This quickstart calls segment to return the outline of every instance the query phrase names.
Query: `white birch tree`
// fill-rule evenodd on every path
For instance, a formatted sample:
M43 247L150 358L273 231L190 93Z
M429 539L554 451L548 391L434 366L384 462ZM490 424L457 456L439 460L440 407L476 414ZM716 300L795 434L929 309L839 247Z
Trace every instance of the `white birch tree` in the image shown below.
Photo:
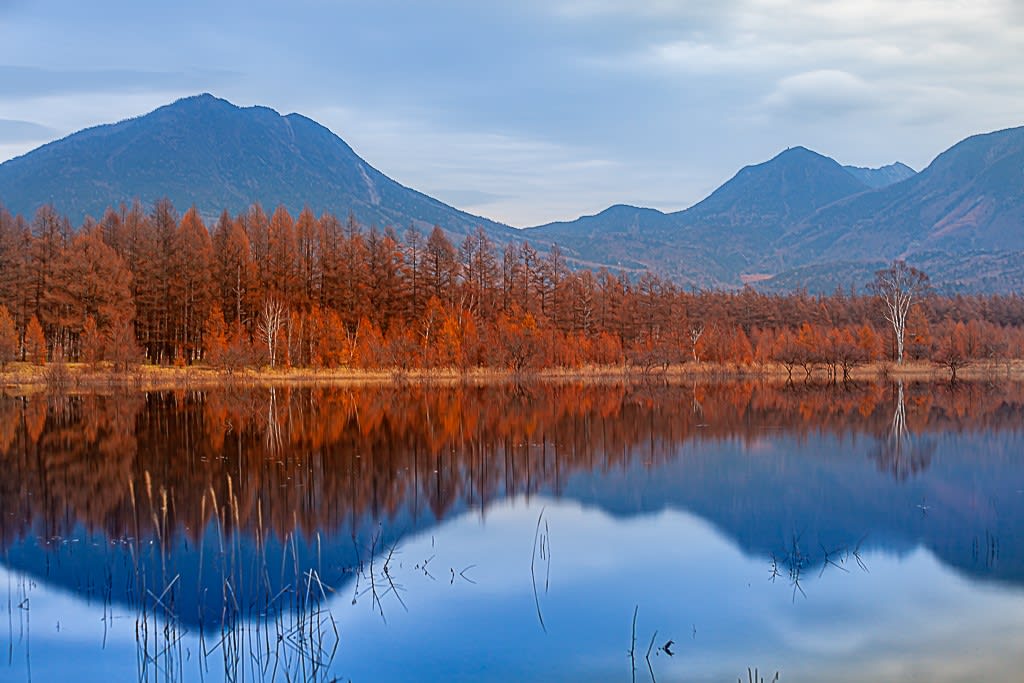
M278 299L270 298L265 301L257 326L257 333L260 340L266 344L271 369L276 366L276 356L278 336L288 317L285 307Z
M876 272L874 281L869 285L869 289L883 300L885 307L885 318L892 326L897 349L897 363L902 365L904 353L904 342L907 316L914 299L924 295L929 287L929 277L923 272L908 265L902 260L897 260L890 267Z

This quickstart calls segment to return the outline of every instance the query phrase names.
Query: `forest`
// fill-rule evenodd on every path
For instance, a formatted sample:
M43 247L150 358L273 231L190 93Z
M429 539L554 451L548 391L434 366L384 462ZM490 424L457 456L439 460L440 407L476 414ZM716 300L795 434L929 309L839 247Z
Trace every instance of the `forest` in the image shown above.
M135 201L75 226L48 205L30 218L0 209L0 363L70 361L126 369L139 363L182 366L200 364L219 369L304 367L408 370L425 368L526 370L621 365L647 372L687 363L721 364L741 368L775 364L789 374L826 370L830 378L845 377L858 365L904 358L939 363L953 372L975 361L1006 362L1024 357L1024 299L1019 295L938 296L923 289L907 309L902 350L881 298L865 289L837 291L828 296L765 294L748 287L738 291L699 291L683 288L654 274L573 269L556 245L496 244L481 227L456 244L441 230L381 228L304 210L296 217L280 206L269 215L258 204L236 217L225 212L209 227L193 207L180 216L168 199L145 208Z

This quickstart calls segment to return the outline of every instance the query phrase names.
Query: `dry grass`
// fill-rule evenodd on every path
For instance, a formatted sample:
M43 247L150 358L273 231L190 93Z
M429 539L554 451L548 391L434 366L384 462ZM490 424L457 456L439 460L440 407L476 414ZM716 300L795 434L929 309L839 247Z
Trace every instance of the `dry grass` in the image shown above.
M787 372L781 364L747 365L703 363L687 363L645 373L634 367L613 365L541 369L517 374L502 369L475 368L464 371L456 368L402 371L397 369L368 370L347 368L327 369L294 368L284 369L247 369L231 373L204 366L180 367L142 365L127 372L116 371L111 367L72 363L67 365L69 391L80 392L119 388L153 391L187 388L208 388L229 384L237 386L335 386L389 385L405 383L450 385L461 384L479 385L539 380L546 381L622 382L651 381L674 383L756 379L773 382L787 382ZM947 369L926 361L916 361L897 366L890 362L876 362L856 368L850 375L853 381L875 381L881 379L897 379L927 381L945 381L950 378ZM24 363L12 363L0 371L0 392L25 394L48 390L48 367ZM965 380L1024 380L1024 359L997 362L979 361L958 371L958 378ZM826 369L818 367L809 380L819 383L829 381ZM802 368L795 368L792 377L793 382L805 382L807 378Z

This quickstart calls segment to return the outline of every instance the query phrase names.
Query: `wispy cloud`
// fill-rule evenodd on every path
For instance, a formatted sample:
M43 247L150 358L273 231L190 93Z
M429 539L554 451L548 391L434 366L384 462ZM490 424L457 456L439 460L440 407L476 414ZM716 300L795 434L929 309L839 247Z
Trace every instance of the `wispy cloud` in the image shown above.
M140 114L182 95L208 90L241 104L265 104L286 112L298 111L324 122L377 166L411 187L440 193L455 188L448 198L517 225L594 212L612 203L677 197L657 208L679 208L693 203L742 165L762 161L790 145L804 144L845 162L865 166L900 160L921 168L945 147L972 133L1024 123L1024 69L1020 69L1024 42L1024 4L1017 0L901 0L524 0L512 3L476 3L459 0L413 3L396 0L298 0L294 3L182 0L174 6L113 0L103 10L71 0L36 3L0 1L0 12L7 8L0 58L0 71L0 117L38 123L63 134L84 126Z
M5 99L86 93L124 93L159 92L220 85L238 77L238 72L224 69L205 69L170 71L159 71L128 69L57 69L32 66L0 65L0 80L4 85L0 98Z
M28 121L5 119L0 119L0 144L47 141L56 135L56 131L52 128Z

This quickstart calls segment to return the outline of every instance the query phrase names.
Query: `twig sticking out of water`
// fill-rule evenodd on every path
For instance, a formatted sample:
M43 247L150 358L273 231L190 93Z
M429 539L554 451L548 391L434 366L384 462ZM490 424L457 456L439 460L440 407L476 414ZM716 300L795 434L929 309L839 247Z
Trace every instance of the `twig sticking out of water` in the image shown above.
M545 508L542 508L537 521L533 546L533 551L531 557L531 577L536 610L539 622L544 632L547 633L539 600L537 587L535 566L537 557L538 542L540 542L542 557L547 563L547 577L545 581L545 594L548 589L548 581L550 573L550 554L548 550L546 553L547 543L547 526L545 521L545 533L542 538L540 529L544 516Z
M645 657L646 662L648 666L649 671L652 681L652 683L656 683L656 680L652 664L650 658L654 643L657 636L657 630L652 635Z
M759 676L758 668L754 668L752 672L748 666L748 683L764 683L764 678ZM779 680L779 672L777 671L771 681L771 683L777 683ZM738 683L742 683L742 677L738 678Z
M636 679L635 653L636 637L636 624L638 612L638 605L636 605L634 611L632 622L631 637L631 646L629 652L631 666L632 682L635 683Z

